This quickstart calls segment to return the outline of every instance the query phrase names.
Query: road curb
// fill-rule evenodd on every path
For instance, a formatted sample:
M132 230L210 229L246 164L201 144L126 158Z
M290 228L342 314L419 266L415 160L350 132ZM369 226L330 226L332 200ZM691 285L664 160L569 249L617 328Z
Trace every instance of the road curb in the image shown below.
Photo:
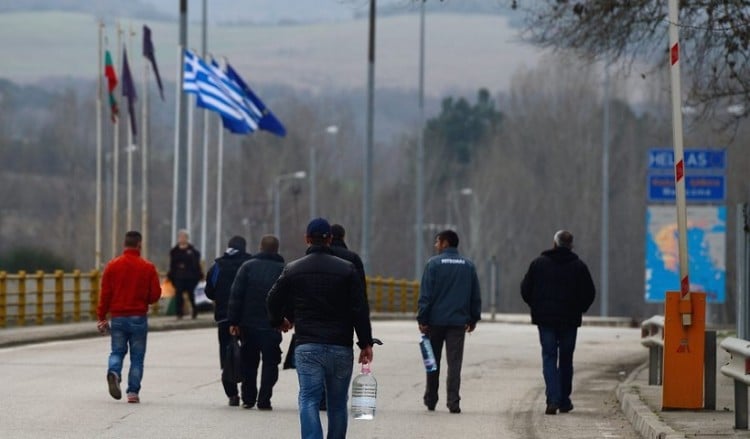
M683 439L687 436L676 431L664 423L654 411L641 399L638 384L635 383L635 377L644 369L648 367L648 363L644 363L633 371L623 383L619 384L616 390L616 395L620 403L620 407L623 413L633 426L637 433L646 439Z

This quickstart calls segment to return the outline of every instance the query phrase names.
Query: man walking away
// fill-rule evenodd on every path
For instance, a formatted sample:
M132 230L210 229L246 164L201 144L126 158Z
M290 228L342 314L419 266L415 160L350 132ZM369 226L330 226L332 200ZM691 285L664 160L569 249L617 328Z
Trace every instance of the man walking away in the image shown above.
M438 395L441 355L445 343L447 362L447 407L451 413L461 413L460 404L460 387L465 335L466 332L472 332L481 318L481 294L477 275L473 262L458 253L459 237L453 230L445 230L436 235L434 247L438 254L428 260L421 280L417 319L420 332L428 336L432 345L438 370L426 374L426 387L423 400L429 411L434 411L438 400Z
M214 301L214 314L218 330L220 365L224 370L224 354L231 341L230 326L227 313L231 287L237 272L242 264L251 258L250 254L246 253L246 240L240 236L234 236L228 242L228 247L222 257L216 259L214 264L208 271L205 291L208 298ZM240 398L236 383L222 380L222 384L230 406L239 406Z
M197 315L194 291L198 283L203 277L200 252L189 242L189 235L187 231L183 229L178 232L178 243L170 250L170 264L167 277L173 285L175 290L175 305L177 319L181 319L183 315L183 293L187 293L191 304L192 318L195 319Z
M103 272L97 314L98 319L97 326L100 333L104 334L111 331L111 351L108 362L107 380L110 395L118 401L122 397L120 385L124 357L130 349L130 367L128 375L127 403L140 403L139 395L143 373L148 328L147 315L149 305L158 301L161 295L161 291L158 274L153 264L140 257L142 237L138 231L128 231L125 236L123 254L109 262ZM106 320L109 313L111 320L111 324Z
M328 439L342 439L346 437L348 419L347 400L352 371L353 353L353 335L356 330L360 350L359 363L370 363L372 359L372 339L370 318L361 279L353 264L333 255L331 248L331 228L327 220L317 217L308 224L305 237L308 248L305 256L288 264L268 294L267 303L271 325L286 331L296 324L296 341L295 355L300 389L298 399L301 429L301 438L306 439L323 439L323 433L319 411L319 405L324 388L327 394Z
M339 224L333 224L331 227L332 239L330 247L334 255L351 262L360 275L366 292L366 281L363 263L359 255L355 252L349 249L344 240L345 236L345 230L343 226Z
M531 263L521 285L522 298L530 307L532 323L538 326L539 337L542 351L543 373L546 389L546 414L553 415L559 410L562 414L569 412L574 408L570 398L572 390L573 368L573 360L578 328L582 321L582 314L588 310L595 298L595 288L588 267L573 251L573 235L564 229L555 233L553 240L553 248L545 251Z
M271 400L273 387L278 379L278 368L281 361L280 345L282 338L280 331L271 327L266 310L266 299L268 292L281 273L284 266L284 259L278 254L279 242L277 237L270 235L262 236L260 244L260 252L240 267L232 285L229 300L228 316L231 334L241 336L242 349L243 380L241 384L243 407L248 409L257 405L258 410L272 410ZM260 389L256 386L257 372L262 357Z

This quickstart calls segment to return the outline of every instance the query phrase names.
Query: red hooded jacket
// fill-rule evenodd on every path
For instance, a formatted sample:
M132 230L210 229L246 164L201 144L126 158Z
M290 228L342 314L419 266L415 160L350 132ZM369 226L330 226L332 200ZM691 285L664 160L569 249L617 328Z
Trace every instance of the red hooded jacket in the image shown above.
M109 312L111 317L143 316L147 314L149 305L158 301L161 295L161 290L158 274L153 264L141 257L138 249L126 248L122 255L110 261L106 267L102 276L101 288L97 314L99 320L104 320Z

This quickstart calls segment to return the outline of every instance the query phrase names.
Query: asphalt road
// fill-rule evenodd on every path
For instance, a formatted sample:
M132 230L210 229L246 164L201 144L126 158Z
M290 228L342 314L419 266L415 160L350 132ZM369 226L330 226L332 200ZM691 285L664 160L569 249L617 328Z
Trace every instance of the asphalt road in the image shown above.
M272 413L228 407L219 379L218 352L215 329L192 330L153 332L149 336L140 405L113 400L108 394L105 378L110 339L103 337L0 349L0 438L237 438L299 438L296 372L284 369L274 392ZM376 348L372 367L379 384L376 419L372 421L349 421L349 438L602 438L639 438L616 404L614 388L635 366L644 362L647 354L640 344L640 334L638 329L588 326L580 328L575 359L574 410L569 414L544 415L544 389L536 327L523 324L482 323L467 337L461 393L463 414L450 414L445 406L445 380L441 378L441 399L435 412L427 412L421 401L424 377L415 322L385 321L374 323L374 334L386 343ZM282 349L286 350L290 335L285 333Z

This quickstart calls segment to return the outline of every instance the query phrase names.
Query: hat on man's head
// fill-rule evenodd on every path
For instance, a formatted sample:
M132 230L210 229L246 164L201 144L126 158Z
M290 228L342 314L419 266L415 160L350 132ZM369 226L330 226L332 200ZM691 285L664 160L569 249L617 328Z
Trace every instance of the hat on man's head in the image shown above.
M323 218L315 218L309 222L307 227L306 234L307 236L314 237L328 238L331 234L331 227L327 220Z
M243 237L239 236L233 236L228 242L228 248L238 250L236 251L245 252L246 250L246 241Z

